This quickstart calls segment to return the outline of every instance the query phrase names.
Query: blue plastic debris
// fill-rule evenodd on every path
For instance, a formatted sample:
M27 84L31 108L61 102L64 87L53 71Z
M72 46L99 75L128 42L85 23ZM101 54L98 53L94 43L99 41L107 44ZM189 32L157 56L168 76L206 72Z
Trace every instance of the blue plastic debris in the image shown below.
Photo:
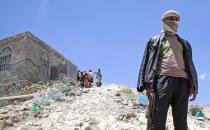
M143 105L144 106L148 106L149 104L148 98L146 96L142 95L138 97L137 100L137 104Z
M204 117L204 113L201 111L197 111L195 115L197 117Z

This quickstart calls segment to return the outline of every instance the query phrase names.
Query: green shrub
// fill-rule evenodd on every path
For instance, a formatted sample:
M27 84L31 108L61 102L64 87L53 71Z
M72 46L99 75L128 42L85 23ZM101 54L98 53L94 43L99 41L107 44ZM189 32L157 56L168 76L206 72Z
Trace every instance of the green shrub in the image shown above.
M40 81L36 84L41 85L45 85L45 82L44 81Z
M133 93L131 89L127 88L124 88L120 90L120 92L125 93Z

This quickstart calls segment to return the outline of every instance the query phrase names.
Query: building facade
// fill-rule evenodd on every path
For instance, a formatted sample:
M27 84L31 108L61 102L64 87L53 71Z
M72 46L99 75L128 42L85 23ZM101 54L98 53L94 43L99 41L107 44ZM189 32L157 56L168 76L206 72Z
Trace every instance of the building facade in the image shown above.
M0 83L2 84L8 82L16 81L21 80L26 80L35 83L42 80L42 81L46 81L51 80L52 76L51 71L53 67L61 65L67 65L68 67L68 71L66 71L66 76L71 79L75 81L76 80L77 70L77 66L72 63L64 57L64 56L54 49L29 32L24 32L26 33L17 34L17 35L0 40Z

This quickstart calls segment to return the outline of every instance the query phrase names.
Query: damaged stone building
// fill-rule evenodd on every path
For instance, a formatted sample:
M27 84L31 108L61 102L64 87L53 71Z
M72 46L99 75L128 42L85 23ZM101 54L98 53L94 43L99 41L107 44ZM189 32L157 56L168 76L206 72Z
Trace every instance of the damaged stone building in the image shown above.
M22 80L26 80L35 83L42 80L43 81L47 81L49 80L58 78L59 74L64 74L69 78L75 81L76 79L77 70L77 66L72 63L68 60L61 54L57 51L29 32L24 32L26 33L23 33L0 40L0 84L7 83L5 82L10 82ZM58 70L60 69L61 71Z

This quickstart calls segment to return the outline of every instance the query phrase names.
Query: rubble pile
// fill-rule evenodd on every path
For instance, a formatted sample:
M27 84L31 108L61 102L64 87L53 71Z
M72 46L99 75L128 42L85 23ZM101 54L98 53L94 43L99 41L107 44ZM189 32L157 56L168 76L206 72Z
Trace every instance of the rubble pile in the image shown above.
M21 93L25 91L21 91L27 88L33 84L25 80L21 80L19 81L10 82L3 84L0 83L0 92L1 96L11 95L9 96L16 95L20 95L24 93Z
M103 85L99 87L94 86L90 88L82 88L78 85L70 82L57 81L53 81L53 85L46 84L38 85L31 85L36 90L34 86L39 86L41 89L37 87L38 91L32 91L33 93L31 98L25 101L13 100L12 104L4 106L0 108L0 130L146 130L146 120L145 116L148 102L143 94L139 94L136 90L123 85L111 84ZM204 105L196 106L189 105L188 122L189 130L210 130L210 108ZM170 109L168 114L167 125L167 130L173 130L173 122Z

